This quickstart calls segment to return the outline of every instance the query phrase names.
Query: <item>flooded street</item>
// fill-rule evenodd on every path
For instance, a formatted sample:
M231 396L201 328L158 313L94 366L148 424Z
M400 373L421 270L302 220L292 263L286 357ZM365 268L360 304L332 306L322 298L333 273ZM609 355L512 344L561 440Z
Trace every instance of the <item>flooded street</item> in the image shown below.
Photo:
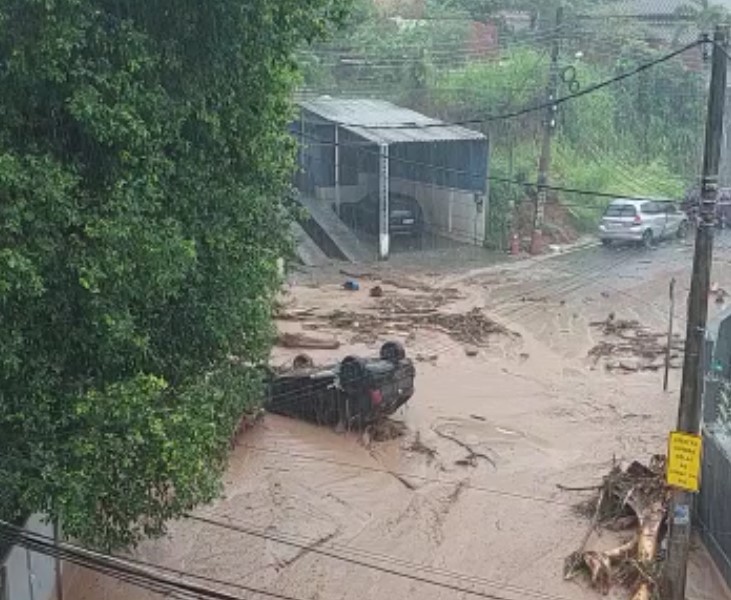
M644 460L663 451L677 412L680 369L672 369L669 394L662 391L662 373L651 343L667 330L670 278L677 278L676 331L685 336L685 306L692 255L691 247L672 243L653 250L591 248L548 259L518 261L467 271L439 265L362 269L359 292L342 289L346 276L336 271L295 275L284 301L280 331L334 336L343 344L339 349L307 351L318 365L352 354L374 355L386 339L401 339L417 367L416 394L394 419L405 424L405 435L381 442L272 415L239 438L226 477L224 498L189 519L171 524L168 538L142 545L140 558L204 578L196 582L240 597L264 597L246 592L256 588L288 598L315 600L380 598L432 600L478 597L503 599L585 600L601 597L583 582L565 582L562 573L564 559L577 549L590 524L573 507L589 497L586 492L566 492L559 487L582 488L598 485L615 461ZM70 576L68 596L74 600L151 600L158 595L87 572ZM730 598L704 551L697 547L691 569L690 600L722 600ZM731 250L725 237L718 244L713 282L731 286ZM637 352L622 342L623 327L642 330L644 343ZM287 364L301 351L276 348L272 364ZM464 325L475 322L474 308L490 319L477 330ZM374 299L368 292L379 285L384 295ZM226 588L205 578L232 582Z

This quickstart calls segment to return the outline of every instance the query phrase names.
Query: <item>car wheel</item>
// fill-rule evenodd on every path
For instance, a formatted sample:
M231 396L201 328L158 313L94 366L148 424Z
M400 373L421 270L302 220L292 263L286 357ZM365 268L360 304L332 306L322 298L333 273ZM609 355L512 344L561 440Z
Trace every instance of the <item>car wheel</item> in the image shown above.
M642 239L642 245L647 249L651 249L654 245L654 241L655 241L653 233L651 229L647 229L643 234Z
M391 362L397 362L404 359L406 355L405 349L401 343L392 341L384 343L380 350L380 359Z
M683 221L679 226L677 231L677 235L678 239L684 240L687 237L688 233L689 226L687 221Z
M309 355L305 354L298 354L293 360L292 366L294 370L300 370L314 367L314 363L312 359Z
M601 239L601 244L605 247L611 247L612 243L612 241L608 239Z
M367 375L367 369L365 361L359 357L351 356L347 356L341 363L339 372L340 384L342 388L347 392L354 391L360 389Z

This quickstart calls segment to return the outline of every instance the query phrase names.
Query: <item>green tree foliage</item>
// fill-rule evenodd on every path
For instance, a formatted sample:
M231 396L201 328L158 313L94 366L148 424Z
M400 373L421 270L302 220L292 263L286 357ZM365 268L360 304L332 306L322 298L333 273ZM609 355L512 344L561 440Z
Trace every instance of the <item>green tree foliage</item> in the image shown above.
M695 29L701 32L712 33L713 29L718 25L724 23L728 24L730 15L728 9L711 0L688 0L676 9L675 15L684 21L677 29L675 35L676 41L685 37Z
M622 0L455 0L451 5L464 11L472 19L483 22L500 19L500 14L506 12L525 12L534 16L533 26L545 28L554 26L556 12L559 6L563 7L566 11L581 11L590 10L600 6L605 6Z
M342 16L348 0L219 0L210 3L175 0L6 0L0 8L0 405L0 514L41 510L62 518L67 534L104 547L134 544L143 536L162 532L166 521L216 496L228 442L239 417L259 400L259 379L251 367L267 357L271 341L271 305L279 283L275 260L287 251L287 218L279 200L292 168L292 144L286 132L297 71L292 52L300 44L318 39Z
M423 20L393 18L377 11L372 0L355 0L354 7L343 29L335 40L303 50L299 55L300 61L304 66L304 83L307 88L331 94L381 96L384 88L392 90L391 99L417 107L426 105L427 79L438 66L453 61L453 49L462 45L467 38L469 25L467 21L453 18L454 13L434 5L428 5Z
M690 71L677 59L642 74L561 105L557 115L558 123L551 180L558 185L606 193L678 197L696 175L702 136L705 92L702 73ZM433 74L429 96L433 101L432 110L448 120L460 120L505 113L544 103L548 70L548 53L518 47L501 53L500 59L476 62ZM487 130L491 139L491 173L500 178L535 181L545 112L537 111L515 118L488 122ZM563 53L563 65L571 67L581 85L587 86L631 70L663 53L636 41L607 60L574 58L576 47L566 44ZM559 197L574 212L579 227L593 227L606 200L563 192ZM512 206L529 196L522 186L497 182L491 184L491 208L498 219ZM559 97L570 93L567 84L561 82Z
M320 88L314 79L308 82L312 89L333 93L382 97L449 121L473 120L542 104L546 99L551 47L556 9L560 2L565 8L564 26L560 34L560 68L573 68L581 89L632 70L671 51L672 28L659 31L666 36L666 47L656 45L658 33L646 20L613 19L609 15L626 12L626 2L590 0L431 0L424 19L401 27L378 16L370 0L359 0L362 11L346 33L312 55L321 58L320 78L328 83ZM581 98L562 104L557 114L558 123L551 179L556 185L608 193L679 197L697 175L703 129L706 91L700 49L690 49L684 55ZM491 154L490 173L498 178L530 182L536 180L545 113L542 109L516 118L490 121L480 128L490 135ZM511 207L531 198L533 188L492 180L490 188L490 232L496 245L503 244ZM573 212L580 227L594 227L607 199L561 192L557 197ZM479 31L469 20L491 21L499 31L498 47L476 53L470 31ZM536 15L535 30L512 31L501 24L501 13L519 10ZM568 83L561 81L559 96L571 94Z

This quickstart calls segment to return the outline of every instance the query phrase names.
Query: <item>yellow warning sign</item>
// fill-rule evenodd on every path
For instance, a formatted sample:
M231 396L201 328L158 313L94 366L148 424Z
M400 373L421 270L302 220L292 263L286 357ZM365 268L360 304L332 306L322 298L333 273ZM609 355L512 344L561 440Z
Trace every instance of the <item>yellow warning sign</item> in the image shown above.
M700 479L702 444L702 436L678 432L671 432L669 440L669 445L667 471L667 484L671 486L693 492L698 492L700 488Z

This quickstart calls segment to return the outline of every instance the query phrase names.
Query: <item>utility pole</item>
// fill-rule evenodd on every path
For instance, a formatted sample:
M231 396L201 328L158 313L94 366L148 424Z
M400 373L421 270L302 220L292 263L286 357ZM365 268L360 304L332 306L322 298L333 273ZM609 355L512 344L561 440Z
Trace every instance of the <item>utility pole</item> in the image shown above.
M669 288L669 297L670 301L669 316L669 321L666 352L665 359L663 389L666 393L668 391L669 383L669 374L671 362L674 322L675 306L675 297L676 279L672 278Z
M531 254L536 255L543 251L543 232L545 209L547 194L546 186L548 182L551 163L551 147L553 135L556 127L557 106L553 103L557 98L559 77L560 31L563 20L563 8L559 6L556 12L556 20L552 48L549 81L547 89L547 101L549 105L546 112L542 145L539 167L538 186L535 204L534 220L531 243Z
M678 420L678 432L698 435L701 429L703 377L702 356L705 340L713 247L714 227L725 103L727 72L727 28L717 27L714 36L712 67L705 138L700 215L696 239L692 278L688 304L688 316L684 364ZM677 489L674 493L668 517L669 525L668 552L663 577L663 600L685 600L686 580L690 541L693 494L689 491Z

